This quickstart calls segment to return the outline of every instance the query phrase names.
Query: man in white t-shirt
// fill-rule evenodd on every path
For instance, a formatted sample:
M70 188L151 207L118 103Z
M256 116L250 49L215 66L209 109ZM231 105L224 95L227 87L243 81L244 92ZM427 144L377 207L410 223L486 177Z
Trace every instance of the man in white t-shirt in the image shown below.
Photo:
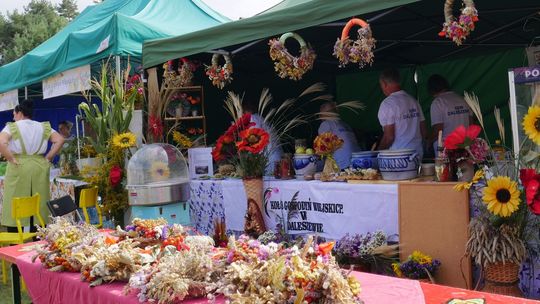
M446 79L440 75L434 74L428 80L428 91L434 98L431 105L431 119L432 131L429 143L433 143L434 151L437 151L437 144L438 134L442 129L442 137L443 141L451 132L461 125L468 127L472 122L472 112L463 97L449 90L449 85Z
M351 127L344 122L340 120L338 116L330 114L328 118L322 114L320 118L322 122L318 130L319 135L326 132L330 132L343 139L344 143L342 147L334 152L333 156L341 170L349 167L352 153L360 151L356 137ZM320 112L323 113L327 112L337 114L336 106L335 102L328 102L320 106Z
M384 133L378 147L379 150L390 149L390 150L405 149L415 149L421 159L423 155L423 140L426 134L425 119L421 107L417 100L401 89L399 72L395 69L387 69L381 73L379 80L380 88L387 97L381 103L378 113L378 118Z

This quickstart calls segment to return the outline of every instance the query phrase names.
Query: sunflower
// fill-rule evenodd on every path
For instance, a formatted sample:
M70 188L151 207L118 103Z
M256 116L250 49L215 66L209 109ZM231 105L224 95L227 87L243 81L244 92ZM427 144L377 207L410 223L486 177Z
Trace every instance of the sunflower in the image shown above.
M487 186L483 192L483 201L487 206L488 210L495 215L503 217L508 217L519 208L520 198L520 192L517 187L517 183L506 176L498 176L488 181Z
M170 171L168 165L164 162L157 161L152 164L150 171L150 174L153 181L162 181L167 180L170 174Z
M540 106L532 106L528 108L528 112L525 116L522 124L525 132L528 137L534 142L538 145L540 145Z
M130 132L125 132L127 133L123 133L115 135L112 140L113 146L117 148L122 149L129 148L135 146L136 142L136 135Z
M172 136L173 136L173 140L177 143L183 148L191 148L193 144L193 143L190 138L180 132L176 131L173 131Z

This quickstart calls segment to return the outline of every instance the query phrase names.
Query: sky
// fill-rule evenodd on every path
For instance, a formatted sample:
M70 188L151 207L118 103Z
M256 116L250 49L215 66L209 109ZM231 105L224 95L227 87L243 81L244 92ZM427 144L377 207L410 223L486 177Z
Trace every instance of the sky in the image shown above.
M234 20L249 17L259 12L267 9L282 1L283 0L203 0L208 6L229 18ZM31 0L0 0L0 12L4 15L16 9L20 12L22 12L24 8ZM93 0L76 0L77 5L80 12L89 5L93 5ZM59 4L61 0L48 0L54 4Z
M12 13L11 12L16 9L20 12L24 11L24 6L29 5L27 4L31 2L31 0L0 0L0 13L4 14L5 16L8 12ZM80 12L89 5L93 4L93 0L76 0L76 2L78 6L78 11ZM61 3L61 0L49 0L51 3L56 4Z

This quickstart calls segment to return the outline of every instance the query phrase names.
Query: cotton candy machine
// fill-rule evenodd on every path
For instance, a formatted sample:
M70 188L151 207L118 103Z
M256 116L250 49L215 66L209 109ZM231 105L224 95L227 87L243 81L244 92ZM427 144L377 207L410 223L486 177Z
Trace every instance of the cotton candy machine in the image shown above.
M127 168L127 187L130 207L127 213L127 217L129 221L136 217L148 219L162 217L172 223L189 224L189 207L187 206L190 192L189 181L189 173L186 161L178 149L171 145L162 143L153 144L145 145L134 154L129 161Z

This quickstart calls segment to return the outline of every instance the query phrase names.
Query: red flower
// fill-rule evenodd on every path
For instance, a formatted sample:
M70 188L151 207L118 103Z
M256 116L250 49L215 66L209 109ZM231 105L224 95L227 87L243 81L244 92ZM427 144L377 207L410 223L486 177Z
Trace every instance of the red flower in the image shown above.
M110 170L109 175L109 181L112 187L116 187L120 182L122 178L122 169L117 165L113 165Z
M247 151L256 154L260 153L269 143L269 134L264 130L260 128L250 128L240 132L241 141L236 143L239 151Z
M537 215L540 215L540 195L539 191L540 187L540 175L536 173L535 169L520 169L520 178L523 185L525 189L526 199L527 204L531 212Z
M162 136L163 130L163 126L160 118L156 117L155 115L151 115L149 118L149 128L151 133L155 139L159 138Z
M464 148L471 145L481 131L481 127L477 125L471 125L467 129L462 125L457 128L450 134L447 137L444 142L445 149L453 149Z

